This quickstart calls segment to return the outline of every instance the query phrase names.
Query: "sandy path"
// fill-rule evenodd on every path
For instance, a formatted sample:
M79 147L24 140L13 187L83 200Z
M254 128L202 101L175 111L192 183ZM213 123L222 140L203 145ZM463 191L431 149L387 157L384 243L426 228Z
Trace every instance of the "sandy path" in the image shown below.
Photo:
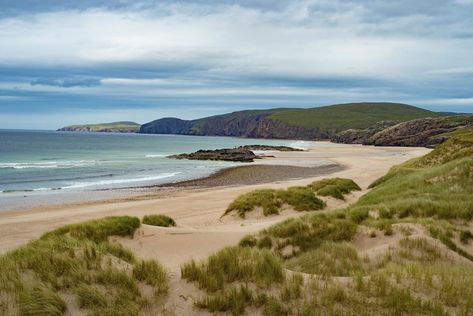
M4 252L40 236L45 232L67 224L112 215L132 215L141 217L146 214L161 213L172 216L178 223L177 228L160 228L143 225L134 239L123 239L122 243L133 250L139 257L155 258L165 264L172 274L177 274L180 265L191 258L203 258L225 246L235 244L245 235L259 230L294 214L290 211L275 217L244 220L232 218L219 219L229 203L240 194L261 187L285 187L293 185L304 185L328 175L300 180L281 181L271 184L213 188L173 193L173 196L143 200L77 205L56 206L47 208L0 213L0 252ZM351 197L348 202L355 200L366 191L366 187L374 180L387 172L391 166L427 153L429 149L419 148L411 148L371 147L355 145L333 145L317 141L307 152L289 152L273 153L277 157L257 162L264 164L284 164L302 166L310 166L323 159L344 165L345 169L329 176L349 177L357 182L364 190ZM341 206L339 201L336 206L331 201L329 207Z

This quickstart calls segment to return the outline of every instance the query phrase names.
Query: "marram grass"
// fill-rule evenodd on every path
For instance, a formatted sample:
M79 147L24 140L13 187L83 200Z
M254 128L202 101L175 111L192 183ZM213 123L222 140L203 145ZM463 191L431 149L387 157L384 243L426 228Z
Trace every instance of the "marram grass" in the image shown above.
M107 238L114 235L123 236L132 236L141 223L136 217L120 216L90 221L79 224L65 226L44 235L39 239L6 254L0 257L0 315L62 315L70 313L70 308L76 308L68 303L72 297L81 313L93 315L137 315L144 311L157 306L158 298L166 294L168 286L167 276L163 267L155 261L142 261L135 258L133 254L118 244L109 242ZM147 285L154 289L152 297L141 291L142 285Z
M424 157L415 159L393 168L390 172L372 185L373 189L357 202L343 210L330 211L325 214L311 214L283 221L256 234L245 236L237 247L227 248L199 263L192 261L182 267L183 278L196 283L205 293L195 302L196 306L214 313L224 312L236 315L256 313L266 315L473 315L473 256L470 245L472 239L471 224L473 217L473 131L463 131ZM375 242L379 237L391 241L391 246L371 257L361 256L351 243L358 233ZM329 195L340 198L342 190L333 190L333 182L312 183L314 193L326 187ZM264 203L271 201L270 205L278 211L279 203L275 191L264 191L271 198L265 199L256 206L264 208ZM262 282L260 277L273 270L276 265L284 277L266 278L272 282ZM245 207L240 209L244 213L253 210L252 199L243 200ZM263 255L273 259L267 261L259 259ZM411 230L409 224L417 227ZM422 236L416 230L422 230Z

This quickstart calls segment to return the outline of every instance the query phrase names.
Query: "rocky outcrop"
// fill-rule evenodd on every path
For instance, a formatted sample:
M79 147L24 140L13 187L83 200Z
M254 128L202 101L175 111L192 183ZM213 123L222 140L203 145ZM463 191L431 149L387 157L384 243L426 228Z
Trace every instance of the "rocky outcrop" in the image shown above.
M169 158L181 159L200 160L216 160L238 162L252 162L260 157L256 155L251 151L243 148L235 148L233 149L228 149L206 150L200 150L193 153L187 154L181 154L169 156Z
M449 137L441 135L463 127L473 127L473 116L453 116L451 117L432 118L418 119L398 124L383 130L373 135L366 143L378 146L405 146L428 147L434 147L447 139Z
M342 143L356 143L368 145L385 146L404 146L427 147L434 147L449 138L445 134L463 127L473 127L473 116L454 116L417 119L396 124L392 121L384 122L380 122L371 128L360 130L348 130L341 132L332 138L332 141Z
M331 141L338 143L353 144L369 144L371 137L377 133L386 129L387 128L397 124L400 121L381 121L370 127L365 129L350 129L342 131L331 137Z

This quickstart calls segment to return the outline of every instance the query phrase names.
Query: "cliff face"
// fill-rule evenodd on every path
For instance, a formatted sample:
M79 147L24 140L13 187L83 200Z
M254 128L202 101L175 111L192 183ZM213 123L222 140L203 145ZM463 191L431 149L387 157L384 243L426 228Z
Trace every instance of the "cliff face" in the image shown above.
M185 134L189 135L192 124L191 121L187 121L176 118L162 118L142 125L139 130L139 133L156 134Z
M256 138L298 139L310 140L319 139L326 139L335 134L315 128L308 128L297 126L292 126L286 123L280 121L268 119L269 113L250 113L236 112L228 114L216 116L203 119L188 121L182 120L175 118L166 118L158 120L142 125L139 132L144 133L169 134L175 134L207 136L226 136Z

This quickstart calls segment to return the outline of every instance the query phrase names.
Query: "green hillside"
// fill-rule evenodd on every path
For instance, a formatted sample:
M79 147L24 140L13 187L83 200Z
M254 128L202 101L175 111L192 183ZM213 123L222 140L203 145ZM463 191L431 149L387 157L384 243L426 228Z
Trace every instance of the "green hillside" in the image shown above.
M300 126L308 128L316 128L332 130L344 130L352 128L366 128L380 121L388 120L399 121L406 121L418 118L439 116L440 114L409 105L396 103L349 103L306 109L292 109L277 111L269 116L270 119L278 120L294 126Z
M436 117L441 114L404 104L392 103L349 103L308 109L296 108L278 108L262 110L250 110L240 111L193 120L183 120L176 118L163 118L142 125L139 132L155 134L180 134L189 135L222 136L287 139L331 139L336 133L349 129L362 129L370 127L381 121L389 121L390 125L419 118Z

